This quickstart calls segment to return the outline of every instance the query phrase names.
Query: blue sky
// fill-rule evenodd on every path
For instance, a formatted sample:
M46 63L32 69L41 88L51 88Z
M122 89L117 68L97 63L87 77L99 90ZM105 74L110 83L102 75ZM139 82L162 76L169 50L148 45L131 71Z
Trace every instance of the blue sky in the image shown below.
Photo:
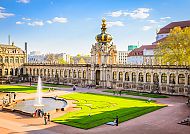
M29 51L37 50L46 53L52 52L55 53L65 52L75 56L77 53L90 54L91 45L95 43L95 36L100 33L101 19L106 18L109 27L107 31L113 36L113 41L117 46L117 50L127 50L127 46L133 44L147 45L155 41L156 29L158 29L173 21L190 20L189 16L190 12L190 0L0 0L0 43L7 43L9 33L11 36L11 41L14 41L17 46L24 48L24 42L28 42L28 47Z

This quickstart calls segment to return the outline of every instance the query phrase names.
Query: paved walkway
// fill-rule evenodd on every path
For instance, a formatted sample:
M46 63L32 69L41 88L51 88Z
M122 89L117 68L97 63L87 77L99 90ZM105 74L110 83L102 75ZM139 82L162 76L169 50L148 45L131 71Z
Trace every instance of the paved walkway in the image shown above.
M190 126L185 126L177 124L180 121L187 117L190 113L190 109L185 104L186 98L182 97L172 97L168 98L160 98L156 100L160 103L168 104L169 106L161 109L139 117L119 124L119 126L110 126L104 125L94 128L87 130L80 129L64 125L56 124L57 123L52 123L48 125L43 125L43 119L39 118L32 118L28 117L18 114L14 113L0 112L0 132L4 134L9 133L13 134L18 133L25 134L23 133L34 134L59 134L57 133L64 134L108 134L112 133L117 134L170 134L190 134ZM44 94L50 96L55 95L60 95L65 93L69 93L73 92L72 89L67 89L57 88L60 90ZM101 90L97 89L92 89L78 88L76 92L89 92L105 94L109 94L111 93L106 93ZM33 98L36 94L29 94L23 98ZM20 99L24 96L22 95L24 94L16 96ZM121 95L124 96L130 97L127 95ZM144 97L137 97L140 98L148 98Z

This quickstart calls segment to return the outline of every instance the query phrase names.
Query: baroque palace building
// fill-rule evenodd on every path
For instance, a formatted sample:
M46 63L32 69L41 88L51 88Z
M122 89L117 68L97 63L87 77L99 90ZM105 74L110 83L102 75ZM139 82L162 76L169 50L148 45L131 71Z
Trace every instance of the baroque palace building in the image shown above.
M20 48L15 46L13 42L12 45L10 45L0 44L0 77L4 77L15 76L22 74L23 74L23 70L22 66L26 61L26 52L24 51Z
M116 45L112 41L112 36L106 32L106 21L104 18L102 21L101 33L96 36L96 43L92 45L91 52L91 64L43 64L27 63L22 66L24 73L34 80L35 80L39 74L45 82L53 82L67 84L76 84L79 86L95 85L99 87L105 88L126 89L145 91L146 92L157 91L162 93L182 95L187 95L190 90L190 67L186 66L152 65L124 65L118 64L117 56L117 52Z

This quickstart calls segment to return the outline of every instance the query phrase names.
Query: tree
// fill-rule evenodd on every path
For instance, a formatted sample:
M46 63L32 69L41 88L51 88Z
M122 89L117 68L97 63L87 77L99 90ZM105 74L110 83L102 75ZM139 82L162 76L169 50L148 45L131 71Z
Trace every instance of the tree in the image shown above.
M155 54L156 58L160 63L165 65L169 63L171 65L182 65L189 64L190 62L190 27L189 27L182 29L179 27L175 27L175 28L171 30L168 36L162 41L158 42L157 47L155 50Z
M79 64L86 64L85 60L82 58L81 57L78 63Z
M59 60L59 64L68 64L63 58L59 58L58 62Z

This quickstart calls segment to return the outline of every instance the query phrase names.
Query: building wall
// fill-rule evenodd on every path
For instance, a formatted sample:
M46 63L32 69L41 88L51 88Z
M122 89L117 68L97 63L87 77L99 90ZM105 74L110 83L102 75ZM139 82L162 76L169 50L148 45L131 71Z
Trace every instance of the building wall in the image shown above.
M96 72L99 71L100 73L100 78L98 82L98 86L105 88L110 87L118 89L122 89L141 90L146 92L150 92L154 90L155 82L158 82L159 86L159 90L161 93L174 94L182 95L186 95L190 88L190 70L189 72L190 67L180 66L150 66L142 65L144 66L138 65L93 65L88 64L82 65L68 65L70 64L61 65L27 64L24 65L25 70L24 72L28 74L32 78L37 81L38 74L40 75L44 81L53 82L58 81L62 83L76 84L80 86L86 86L90 84L97 85Z
M156 41L160 40L168 36L169 34L170 33L167 33L163 34L157 34L156 39Z
M117 53L118 57L118 60L119 64L127 64L127 61L128 51L118 51L118 55Z

